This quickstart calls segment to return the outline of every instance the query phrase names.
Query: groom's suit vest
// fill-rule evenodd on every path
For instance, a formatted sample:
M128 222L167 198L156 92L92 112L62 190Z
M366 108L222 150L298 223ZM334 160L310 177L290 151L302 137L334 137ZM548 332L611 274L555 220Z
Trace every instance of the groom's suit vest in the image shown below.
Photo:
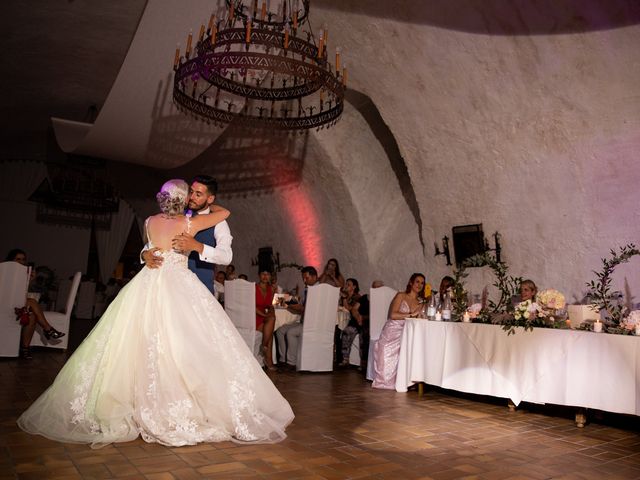
M192 251L188 259L188 267L213 294L214 292L214 287L215 267L214 263L210 263L200 260L198 252ZM216 246L216 242L214 234L215 226L198 232L195 236L195 239L204 244L214 247Z

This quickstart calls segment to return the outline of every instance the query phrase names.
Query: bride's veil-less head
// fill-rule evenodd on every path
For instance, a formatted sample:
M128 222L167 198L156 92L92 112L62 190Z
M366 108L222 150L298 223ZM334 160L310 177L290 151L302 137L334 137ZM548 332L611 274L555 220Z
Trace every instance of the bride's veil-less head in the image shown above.
M171 216L183 214L188 200L189 188L188 184L183 179L173 179L164 183L156 197L162 213Z

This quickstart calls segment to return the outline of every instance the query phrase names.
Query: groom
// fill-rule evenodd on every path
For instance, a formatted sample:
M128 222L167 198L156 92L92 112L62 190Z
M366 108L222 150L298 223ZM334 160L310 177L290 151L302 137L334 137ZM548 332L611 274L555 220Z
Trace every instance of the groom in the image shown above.
M194 272L206 287L215 295L214 288L215 264L224 265L231 264L232 254L231 244L233 239L227 222L223 221L214 227L199 232L194 236L186 232L174 237L172 244L174 249L191 252L189 256L189 269ZM194 178L190 187L187 215L209 214L211 206L214 202L218 187L215 179L206 175L199 175ZM150 268L156 268L160 266L163 259L153 254L158 248L143 251L142 256L145 264Z

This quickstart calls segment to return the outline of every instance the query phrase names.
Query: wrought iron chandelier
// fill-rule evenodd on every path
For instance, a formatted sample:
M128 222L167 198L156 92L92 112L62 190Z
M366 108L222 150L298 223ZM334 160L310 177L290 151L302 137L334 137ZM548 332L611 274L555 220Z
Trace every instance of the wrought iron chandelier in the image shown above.
M268 10L266 0L262 0L260 10L257 0L226 0L226 8L212 14L206 29L203 23L193 49L193 34L189 33L185 52L183 57L178 46L175 53L173 99L178 108L214 125L224 126L233 122L249 128L292 131L333 126L342 113L347 71L341 63L341 49L336 49L335 64L329 64L327 48L328 29L323 27L316 42L309 20L309 0L284 1L275 13Z

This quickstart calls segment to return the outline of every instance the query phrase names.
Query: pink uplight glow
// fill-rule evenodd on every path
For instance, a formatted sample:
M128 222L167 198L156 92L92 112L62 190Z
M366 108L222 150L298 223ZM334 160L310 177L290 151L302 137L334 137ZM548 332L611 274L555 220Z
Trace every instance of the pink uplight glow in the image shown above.
M296 189L285 189L281 196L284 207L302 253L304 265L310 265L319 268L321 260L323 257L320 234L320 224L317 212L313 203L310 198L308 193L303 185L299 185Z

